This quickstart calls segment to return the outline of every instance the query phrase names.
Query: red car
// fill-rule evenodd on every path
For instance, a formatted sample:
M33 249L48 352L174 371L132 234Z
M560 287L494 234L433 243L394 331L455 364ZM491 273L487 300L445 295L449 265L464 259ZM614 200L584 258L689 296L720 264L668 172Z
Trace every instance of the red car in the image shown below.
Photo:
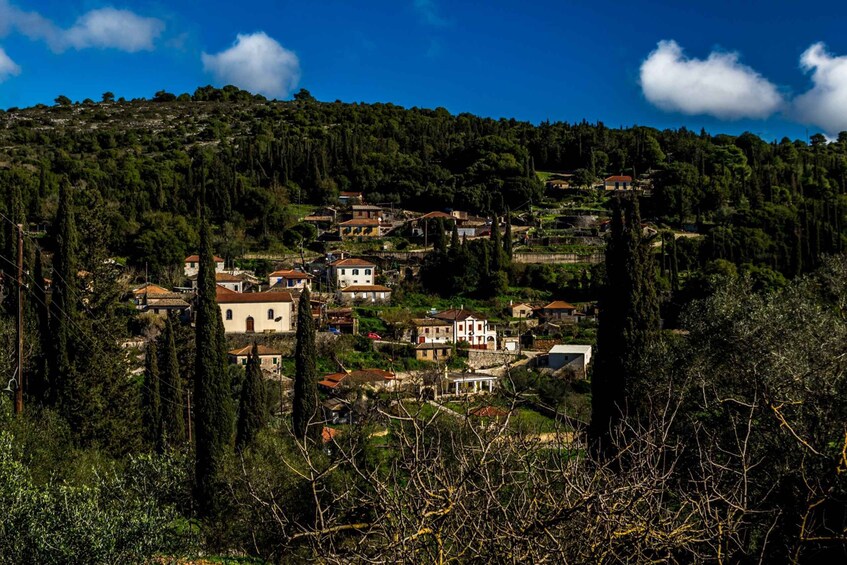
M382 339L380 335L374 332L369 332L366 336L370 339L376 340L380 340Z

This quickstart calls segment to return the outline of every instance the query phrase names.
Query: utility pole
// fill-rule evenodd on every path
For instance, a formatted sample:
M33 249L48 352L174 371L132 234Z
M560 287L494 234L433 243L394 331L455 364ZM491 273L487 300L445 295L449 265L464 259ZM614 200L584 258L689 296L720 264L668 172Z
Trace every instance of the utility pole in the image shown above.
M17 288L18 296L16 356L18 371L16 385L14 412L19 415L23 413L23 388L24 384L23 375L23 319L24 315L23 304L23 226L18 223L17 270Z

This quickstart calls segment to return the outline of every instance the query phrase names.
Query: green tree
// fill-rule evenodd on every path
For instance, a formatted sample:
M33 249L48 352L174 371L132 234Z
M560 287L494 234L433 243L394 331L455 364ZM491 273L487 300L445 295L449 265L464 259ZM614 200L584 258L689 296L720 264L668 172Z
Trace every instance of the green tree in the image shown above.
M67 387L71 369L73 344L72 337L72 326L75 321L77 310L73 284L77 279L77 236L73 206L73 198L70 186L66 180L60 185L59 204L55 222L57 250L53 258L52 294L50 303L52 344L50 371L50 379L53 385L50 392L52 401L58 403L62 397L62 391Z
M165 330L162 337L163 345L163 370L160 389L161 401L161 424L158 435L160 450L166 447L177 448L183 446L186 440L184 407L183 400L183 382L181 378L179 361L176 347L173 322L170 316L166 319Z
M239 414L236 437L236 449L241 449L250 445L258 434L266 425L268 418L266 390L261 367L261 361L259 356L258 345L254 342L251 354L246 365L246 373L240 401Z
M298 305L295 356L295 368L293 410L292 420L294 433L297 438L307 437L314 440L319 439L322 430L318 420L318 404L316 358L315 345L315 329L311 311L309 290L305 289L301 296Z
M158 362L158 351L155 341L151 341L147 346L145 358L145 368L142 395L142 418L143 438L151 445L157 445L160 432L161 418L160 376Z
M632 198L614 200L611 227L611 236L606 247L606 278L601 297L600 323L598 332L597 359L592 378L592 417L589 431L595 448L602 454L608 454L612 448L610 438L619 421L633 407L628 405L628 393L641 374L642 356L657 334L659 327L659 314L653 261L650 248L644 240L637 200Z
M68 106L72 105L72 103L71 99L64 95L58 95L54 100L55 104L61 106Z
M220 312L216 299L215 267L213 256L210 229L204 217L201 226L201 236L197 302L196 329L195 403L196 441L195 466L195 495L200 515L207 517L219 517L224 504L221 480L225 460L231 445L233 429L233 410L230 397L230 385L225 365L225 339Z
M505 215L506 219L506 223L503 246L505 254L508 260L511 261L513 256L513 243L512 230L511 219L510 214L508 208Z
M107 91L102 94L101 101L105 103L109 103L114 102L115 98L115 96L111 91Z

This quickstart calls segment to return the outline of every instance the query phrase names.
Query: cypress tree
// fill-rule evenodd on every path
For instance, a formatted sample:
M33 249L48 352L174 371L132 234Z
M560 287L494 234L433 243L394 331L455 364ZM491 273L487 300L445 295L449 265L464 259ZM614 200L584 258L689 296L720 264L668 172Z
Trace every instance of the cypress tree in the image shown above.
M504 239L503 243L505 254L509 261L511 261L513 257L513 247L512 232L512 228L509 210L507 208L506 215L506 223Z
M452 225L451 240L450 247L450 251L453 252L458 253L460 246L461 245L456 222L454 221Z
M34 278L33 298L36 315L35 325L39 343L39 351L31 379L30 394L32 398L39 402L43 403L47 401L50 386L48 358L52 347L50 332L49 312L43 272L43 262L40 248L36 247L33 278Z
M241 449L251 444L260 431L266 424L268 419L266 389L262 374L258 345L254 342L251 354L246 367L246 374L241 396L236 438L236 449Z
M659 330L659 306L654 282L655 276L653 261L649 246L643 240L638 204L634 199L613 201L613 212L611 224L611 236L606 249L606 279L601 294L601 304L597 359L592 378L592 417L589 432L595 452L602 456L610 455L612 449L610 438L611 431L631 407L627 402L633 385L640 376L641 356Z
M436 230L434 244L434 249L435 253L440 255L446 252L447 245L446 238L444 223L441 218L438 218L435 223L436 223Z
M55 223L57 231L56 235L57 251L53 258L52 296L50 306L52 343L50 361L50 378L54 385L51 389L51 400L56 403L61 402L64 390L68 388L71 370L73 344L71 340L71 325L76 317L76 303L73 293L73 284L77 277L77 237L73 207L73 198L69 184L66 179L60 186L58 208Z
M317 421L318 417L317 375L315 361L315 333L314 322L311 314L309 289L305 289L301 296L298 306L296 344L295 351L295 372L293 406L293 429L295 436L299 439L307 437L315 440L319 439L322 430L320 425Z
M163 450L167 447L177 448L183 445L186 440L184 406L183 402L182 383L172 320L169 316L166 321L165 331L162 337L163 345L163 368L160 391L161 399L161 419L158 437L159 449Z
M144 439L151 445L156 445L159 436L161 419L160 375L158 364L158 353L155 341L151 341L148 345L146 350L144 380L142 395L142 429Z
M209 226L204 215L201 221L201 234L196 324L195 397L196 444L195 457L195 495L200 514L207 517L219 516L222 510L223 502L220 482L225 458L231 444L233 428L233 411L230 398L230 384L225 366L225 340L220 312L216 299L215 270Z
M501 235L499 231L499 219L496 215L493 219L491 230L491 272L494 274L499 273L503 267L503 262L502 257L503 253L502 246Z

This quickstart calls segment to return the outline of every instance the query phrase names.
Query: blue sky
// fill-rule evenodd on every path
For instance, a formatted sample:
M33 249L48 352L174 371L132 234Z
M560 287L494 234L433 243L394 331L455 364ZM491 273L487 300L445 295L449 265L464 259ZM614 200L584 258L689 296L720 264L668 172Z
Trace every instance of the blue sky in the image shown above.
M609 126L643 125L734 133L751 131L769 139L822 132L832 136L847 128L847 34L842 32L847 9L843 2L665 2L601 2L393 0L254 1L244 5L230 1L115 1L0 0L0 108L48 103L61 93L75 100L98 99L105 90L129 98L152 95L155 91L192 92L198 85L230 83L274 97L287 98L298 88L307 88L320 100L387 102L527 120L602 121Z

